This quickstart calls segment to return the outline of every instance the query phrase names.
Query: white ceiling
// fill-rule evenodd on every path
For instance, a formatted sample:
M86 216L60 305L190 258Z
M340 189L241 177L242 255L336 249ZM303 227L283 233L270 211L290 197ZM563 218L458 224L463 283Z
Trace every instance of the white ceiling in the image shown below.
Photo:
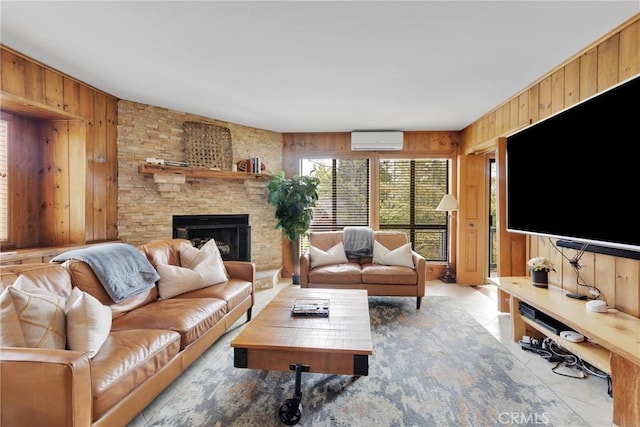
M576 1L333 1L193 1L51 1L37 2L1 0L1 43L116 97L277 132L323 132L363 130L460 130L639 12L640 0Z

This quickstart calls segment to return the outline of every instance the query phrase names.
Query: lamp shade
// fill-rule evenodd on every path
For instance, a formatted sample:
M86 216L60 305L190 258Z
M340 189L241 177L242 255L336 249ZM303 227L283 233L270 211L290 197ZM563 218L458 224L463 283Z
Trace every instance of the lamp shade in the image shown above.
M449 194L445 194L442 199L436 208L437 211L454 211L458 209L458 206L456 198L453 195Z

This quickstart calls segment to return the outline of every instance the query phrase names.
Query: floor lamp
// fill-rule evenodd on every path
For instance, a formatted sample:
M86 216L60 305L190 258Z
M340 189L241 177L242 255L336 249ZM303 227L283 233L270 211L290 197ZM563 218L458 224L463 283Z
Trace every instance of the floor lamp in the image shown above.
M450 218L452 218L451 212L458 210L458 204L456 199L453 195L449 194L445 194L440 202L436 208L436 211L447 211L447 218L448 224ZM440 277L440 281L447 283L456 283L456 278L454 274L452 274L450 266L451 250L451 244L448 244L447 264L446 271L444 275Z

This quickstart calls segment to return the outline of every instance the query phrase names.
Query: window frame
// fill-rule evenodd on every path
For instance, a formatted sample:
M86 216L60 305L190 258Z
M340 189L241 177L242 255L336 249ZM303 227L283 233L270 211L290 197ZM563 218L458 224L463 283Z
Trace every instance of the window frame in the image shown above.
M16 244L14 226L15 222L14 218L15 194L13 187L13 181L12 177L14 173L13 169L14 167L13 155L15 140L13 129L13 115L0 110L0 120L7 123L6 140L6 171L0 171L0 175L7 175L0 178L1 179L6 179L6 187L7 191L6 200L6 205L0 211L0 215L6 215L6 239L0 235L0 243L3 248L15 248Z

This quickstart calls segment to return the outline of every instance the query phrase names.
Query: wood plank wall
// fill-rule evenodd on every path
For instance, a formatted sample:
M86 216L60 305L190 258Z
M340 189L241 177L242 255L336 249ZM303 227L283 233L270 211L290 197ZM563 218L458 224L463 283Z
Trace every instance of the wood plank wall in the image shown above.
M90 243L117 239L117 152L117 99L4 46L0 46L0 97L2 111L15 119L20 136L14 154L27 168L22 168L18 160L12 172L19 184L20 196L13 212L15 249Z
M463 154L487 153L497 149L498 139L523 127L536 122L640 73L640 17L639 13L548 73L534 83L475 121L462 131L462 149ZM640 261L600 254L585 253L581 260L580 277L584 283L597 285L609 305L640 318ZM527 258L538 256L548 256L558 268L550 277L551 283L575 293L578 289L576 273L552 246L548 239L531 236L527 236ZM500 262L522 263L521 259L500 256ZM564 254L570 258L577 252L572 249L562 249ZM498 199L504 199L504 195L498 194ZM504 266L506 271L511 270L510 266ZM498 156L498 160L505 158Z

